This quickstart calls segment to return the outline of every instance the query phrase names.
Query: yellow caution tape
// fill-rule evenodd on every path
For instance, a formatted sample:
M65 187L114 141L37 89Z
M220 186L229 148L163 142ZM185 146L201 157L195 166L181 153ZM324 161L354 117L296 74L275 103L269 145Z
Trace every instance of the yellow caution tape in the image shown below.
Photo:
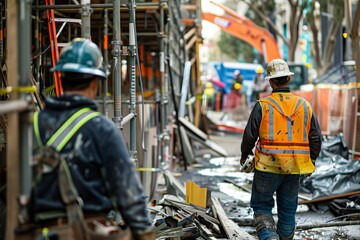
M6 95L13 92L36 92L38 90L36 86L30 86L16 87L12 87L8 86L10 87L2 88L0 90L0 95Z
M163 171L163 169L157 168L136 168L137 171L150 172L158 172Z

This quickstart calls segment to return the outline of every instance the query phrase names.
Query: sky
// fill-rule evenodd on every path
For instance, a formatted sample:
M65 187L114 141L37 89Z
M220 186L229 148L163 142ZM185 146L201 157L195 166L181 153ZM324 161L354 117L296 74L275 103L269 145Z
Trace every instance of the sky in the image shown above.
M202 25L203 29L202 30L202 34L203 38L208 39L210 39L214 37L214 35L218 35L220 31L220 28L213 24L207 21L202 21ZM224 14L224 11L216 6L212 4L211 4L209 0L202 0L202 8L203 12L211 12L215 14L220 15ZM213 1L216 2L221 3L224 1L220 0L216 0L218 1Z

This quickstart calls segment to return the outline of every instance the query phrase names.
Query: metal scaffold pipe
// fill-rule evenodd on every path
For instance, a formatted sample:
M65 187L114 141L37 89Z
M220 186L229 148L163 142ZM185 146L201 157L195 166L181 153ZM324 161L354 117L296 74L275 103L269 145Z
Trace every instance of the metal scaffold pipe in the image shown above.
M31 173L32 141L33 137L32 118L32 112L30 111L20 112L19 124L20 128L20 145L21 149L20 154L20 171L19 173L21 177L20 186L20 195L19 199L20 205L19 223L24 223L28 220L27 205L30 200L32 178ZM19 31L19 39L18 43L19 51L19 82L20 87L30 85L30 78L29 73L31 58L31 1L28 0L19 5L19 13L18 17ZM27 101L31 96L27 93L20 93L20 99Z
M29 108L29 104L27 101L23 100L11 100L13 101L9 101L2 103L1 102L0 109L0 113L4 114L8 114L11 113L24 111Z
M36 20L34 26L34 30L35 46L36 52L41 53L41 44L40 25L39 14L39 10L36 10ZM36 57L35 64L35 79L38 84L40 80L40 73L41 59L40 55ZM38 2L36 2L36 5L38 5Z
M113 77L112 78L114 82L114 114L113 121L120 131L122 128L121 123L122 119L121 110L121 46L122 44L120 38L121 34L120 21L120 0L114 0L113 5L114 9L113 14L113 38L112 42L113 48L112 52L113 56L113 69L112 73Z
M106 78L103 84L103 114L107 116L108 116L107 103L107 99L108 85L107 87L108 81L107 75L108 69L108 11L106 8L104 11L104 37L103 41L104 55L104 69L106 74Z
M90 6L90 0L81 0L81 11L80 9L81 17L81 21L82 25L81 26L81 36L84 38L90 39L91 37L91 19L90 19L92 11L93 11L91 7Z
M161 136L164 143L162 151L162 160L168 161L169 156L169 131L167 127L168 121L168 114L167 110L168 98L168 78L165 73L165 64L166 66L165 53L165 12L166 1L160 1L160 33L161 37L160 42L160 67L161 89L161 129L162 133Z
M57 5L53 5L49 6L44 5L36 6L35 8L39 10L47 10L51 9L64 10L76 10L82 8L82 6L73 4L74 5L68 5L61 4ZM146 9L153 8L157 8L159 7L159 3L157 2L148 2L140 3L141 2L137 3L137 8ZM92 9L96 10L107 9L116 9L113 4L103 3L105 4L91 4L89 5ZM119 8L121 9L125 9L128 7L119 5Z
M130 84L130 114L133 114L134 116L130 121L130 159L135 162L137 161L136 136L137 129L136 128L136 59L137 53L136 48L137 48L136 44L135 25L135 0L129 0L129 44L129 62L130 70L129 74Z

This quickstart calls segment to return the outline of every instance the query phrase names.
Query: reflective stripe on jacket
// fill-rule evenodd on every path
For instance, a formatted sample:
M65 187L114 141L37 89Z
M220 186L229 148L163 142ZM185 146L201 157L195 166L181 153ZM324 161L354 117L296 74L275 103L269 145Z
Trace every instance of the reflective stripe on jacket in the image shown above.
M257 144L255 153L256 169L261 171L286 174L301 174L313 172L315 168L311 161L308 137L312 112L310 104L304 99L289 93L280 92L282 93L274 93L268 97L260 100L259 102L262 109L262 118L259 130L259 140Z

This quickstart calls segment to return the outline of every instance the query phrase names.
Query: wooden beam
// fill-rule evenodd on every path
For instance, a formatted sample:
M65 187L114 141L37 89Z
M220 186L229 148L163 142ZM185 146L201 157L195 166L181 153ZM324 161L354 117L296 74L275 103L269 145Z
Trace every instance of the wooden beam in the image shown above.
M360 189L359 191L355 191L346 193L339 194L328 196L316 198L311 200L307 200L299 201L298 205L303 204L308 204L318 202L326 201L339 198L343 198L348 196L360 194Z
M190 29L184 36L185 41L189 41L187 40L194 35L196 33L197 29L198 28L194 27Z
M197 6L196 5L192 5L188 4L186 5L182 5L181 9L182 7L182 10L197 10Z
M185 48L186 51L189 51L190 48L192 48L198 39L198 36L194 35L186 45Z
M8 123L6 145L7 157L7 188L6 192L7 196L6 217L6 240L14 240L14 231L17 225L17 216L19 209L17 200L16 200L19 195L20 177L19 179L20 167L20 154L19 147L20 143L19 132L19 113L12 113L7 116ZM18 73L19 54L18 49L19 49L18 44L18 5L19 1L13 0L7 0L7 19L11 19L11 21L7 21L7 38L6 51L8 71L7 76L9 86L13 87L17 87L19 78ZM18 96L17 92L10 95L10 100L16 100Z
M225 232L229 240L230 239L239 239L246 240L255 239L255 238L243 230L234 222L227 217L225 212L222 207L220 201L216 198L212 198L212 203L218 215L218 217Z

